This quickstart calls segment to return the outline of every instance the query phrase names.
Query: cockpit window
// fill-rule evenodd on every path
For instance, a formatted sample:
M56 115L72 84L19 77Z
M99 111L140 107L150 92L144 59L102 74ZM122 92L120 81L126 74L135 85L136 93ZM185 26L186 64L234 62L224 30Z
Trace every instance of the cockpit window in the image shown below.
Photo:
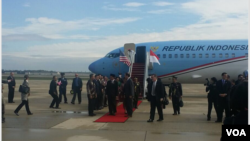
M104 57L111 58L116 58L120 56L120 54L118 53L109 53Z

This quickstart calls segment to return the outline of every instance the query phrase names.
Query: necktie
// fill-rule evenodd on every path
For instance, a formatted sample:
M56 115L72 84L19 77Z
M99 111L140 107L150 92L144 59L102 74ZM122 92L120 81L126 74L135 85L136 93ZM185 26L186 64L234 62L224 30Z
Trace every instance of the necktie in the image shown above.
M155 90L156 82L154 82L153 87L153 95L155 95Z
M223 86L225 82L225 81L224 79L223 82Z

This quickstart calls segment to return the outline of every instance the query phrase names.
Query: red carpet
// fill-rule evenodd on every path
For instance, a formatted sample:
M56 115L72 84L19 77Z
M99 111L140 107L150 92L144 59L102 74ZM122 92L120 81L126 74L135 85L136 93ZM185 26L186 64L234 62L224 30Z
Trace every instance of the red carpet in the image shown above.
M109 115L109 113L106 114L100 118L95 121L96 122L124 122L129 118L124 116L127 115L123 112L125 112L123 106L123 104L122 104L118 106L117 107L117 112L115 116L111 115ZM142 101L138 101L138 106L140 105ZM133 112L135 109L136 108L133 108Z

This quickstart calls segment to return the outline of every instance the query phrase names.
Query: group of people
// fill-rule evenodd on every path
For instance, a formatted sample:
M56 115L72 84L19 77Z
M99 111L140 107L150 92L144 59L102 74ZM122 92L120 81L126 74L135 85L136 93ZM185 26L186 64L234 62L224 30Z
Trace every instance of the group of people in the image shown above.
M50 108L60 109L59 105L62 101L63 97L64 99L64 103L67 104L67 98L66 94L68 82L66 78L65 77L65 73L61 73L61 78L57 79L56 75L55 77L54 75L53 78L50 84L49 94L51 95L53 99L50 105ZM73 80L71 88L71 92L73 95L73 97L71 101L71 104L75 104L76 97L77 95L78 100L78 104L81 104L82 99L81 97L82 85L83 87L82 79L77 75L79 74L75 74L75 78ZM58 96L57 86L59 86L59 94ZM57 105L54 107L55 103Z
M208 92L207 99L208 97L208 109L207 120L210 121L211 119L211 112L213 105L216 112L217 118L218 119L214 122L223 122L223 113L225 110L225 115L224 124L248 124L248 75L247 73L239 74L238 76L238 80L230 80L230 76L225 72L220 76L222 76L222 80L218 80L214 77L212 77L210 81L211 83L206 86L206 92Z
M121 74L118 78L113 74L110 75L110 81L107 76L97 75L91 74L86 86L87 86L89 116L94 116L94 110L100 110L105 107L109 106L110 115L115 115L116 111L117 103L122 100L124 104L124 108L129 117L132 117L132 108L137 108L138 99L141 92L141 86L136 77L133 81L130 79L130 75L127 73L124 78L121 78ZM49 107L50 108L60 109L59 104L64 100L65 105L68 103L66 94L68 82L65 77L65 73L61 73L61 78L57 78L56 76L53 76L49 89L48 93L50 94L53 99ZM81 104L82 99L81 97L81 93L83 85L82 80L76 73L73 80L71 89L70 93L74 95L71 101L71 104L75 104L76 96L78 99L78 104ZM3 84L7 82L9 90L8 97L8 103L16 103L13 101L14 97L14 93L16 85L15 79L14 77L14 73L11 72L9 78L8 76L7 81L2 81ZM21 98L22 102L16 109L14 112L19 117L18 111L19 112L21 108L25 105L26 111L29 116L34 114L30 111L28 98L30 95L30 90L26 93L21 92ZM29 87L29 76L25 74L22 86ZM2 96L3 109L2 110L2 121L5 122L4 114L5 110L4 109L4 101ZM59 87L59 94L57 88L57 87Z
M148 84L147 87L147 98L150 103L150 117L148 121L146 122L152 122L154 121L155 111L156 107L157 109L159 117L160 118L156 121L160 121L164 120L163 115L163 108L165 108L166 102L164 101L168 101L167 95L165 87L161 81L161 79L156 76L158 75L154 74L150 76L152 77L147 79ZM182 84L177 81L177 77L175 76L172 77L172 82L169 86L169 99L172 100L173 110L174 111L173 115L181 114L180 113L180 103L182 96Z
M114 74L110 74L110 80L108 77L100 75L90 74L86 87L88 100L88 110L89 116L95 116L94 110L100 110L108 106L110 115L115 115L117 111L116 108L119 101L123 101L124 111L127 117L132 117L133 112L133 108L137 108L139 95L142 93L141 86L137 78L131 78L129 73L126 73L123 79L120 74L117 78ZM238 81L230 80L230 76L223 72L221 80L218 80L213 76L210 81L211 83L207 85L206 89L208 101L208 109L207 120L211 121L211 112L213 105L216 112L217 118L216 122L223 122L223 112L225 111L226 117L223 124L248 124L248 74L238 75ZM159 115L158 121L164 120L163 115L164 102L167 100L167 95L165 87L162 83L160 77L159 79L155 73L147 80L148 83L146 92L147 98L150 103L150 116L148 122L154 122L155 111L156 107ZM61 78L57 79L54 75L50 85L49 93L53 99L51 103L50 108L60 109L59 105L64 97L64 103L67 103L66 88L68 83L64 73L61 73ZM180 101L182 97L182 87L181 83L177 82L177 77L173 76L172 82L169 86L169 99L172 100L174 115L180 114ZM75 104L76 96L77 96L79 105L81 102L81 93L83 85L81 78L79 78L78 74L75 74L75 78L73 79L71 92L73 96L70 104ZM7 83L9 88L8 99L8 103L15 103L13 100L14 96L14 92L16 85L14 74L10 72L10 75L7 79L7 81L3 80L2 83ZM17 116L20 109L25 105L26 111L28 115L34 114L30 111L28 98L30 95L29 91L26 93L21 93L21 97L22 103L18 106L14 112ZM22 85L29 88L29 76L25 74ZM4 123L4 101L2 96L2 120ZM57 89L59 85L59 96Z
M131 78L129 73L126 73L123 79L120 74L117 78L114 74L110 74L110 80L106 76L90 74L90 78L87 83L86 86L88 101L88 108L89 116L95 116L94 110L100 110L108 106L110 115L115 115L117 111L116 110L117 105L119 101L123 101L124 110L128 117L132 117L133 108L137 108L139 96L142 93L141 86L137 78ZM163 85L160 78L157 78L157 75L153 74L150 78L147 79L148 84L147 89L147 98L150 103L151 108L150 111L150 118L147 122L153 122L155 113L156 106L158 111L159 117L159 121L163 121L163 114L162 110L163 106L163 98L166 98L167 94ZM49 89L49 93L53 99L49 107L52 108L60 109L59 105L64 97L64 103L67 103L66 88L68 84L67 80L65 77L65 73L61 73L61 78L57 79L57 77L53 76ZM174 111L174 115L180 114L179 100L182 95L182 91L181 84L177 82L177 77L173 77L173 82L170 86L169 97L173 102ZM78 74L75 74L75 78L73 80L71 93L74 94L70 104L75 104L75 100L77 95L79 105L81 102L81 93L83 84L81 78L79 78ZM11 73L7 80L2 83L8 83L9 88L8 101L10 103L14 103L13 99L14 97L14 91L16 84L13 72ZM21 93L21 97L22 103L18 106L14 112L19 117L18 111L25 105L26 111L28 115L34 114L30 111L28 98L30 95L29 91L26 93ZM29 76L25 74L22 85L29 88ZM4 114L4 104L3 107L2 114ZM59 93L58 95L57 87L59 87ZM2 120L4 122L4 115Z
M129 73L126 73L124 78L121 78L121 74L118 78L114 74L110 74L110 78L108 81L108 77L97 74L98 75L90 74L89 79L86 85L88 100L88 108L89 116L95 116L94 111L95 110L100 110L105 107L107 107L107 103L108 103L109 113L109 115L115 115L117 111L116 108L119 101L123 101L123 104L125 111L127 117L132 117L133 108L137 108L138 99L140 94L141 94L141 86L137 78L134 78L134 80L132 80Z

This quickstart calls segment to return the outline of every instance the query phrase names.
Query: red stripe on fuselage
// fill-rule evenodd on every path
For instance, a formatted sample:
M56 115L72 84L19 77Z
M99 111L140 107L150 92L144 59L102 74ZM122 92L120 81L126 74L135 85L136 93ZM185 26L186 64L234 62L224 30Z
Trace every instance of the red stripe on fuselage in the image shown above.
M213 64L221 63L224 62L238 59L245 58L245 56L240 56L242 57L237 57L229 59L218 61L215 62L202 65L190 68L175 72L163 75L162 75L158 77L162 77L172 75L174 74L183 72L198 68L206 66Z

